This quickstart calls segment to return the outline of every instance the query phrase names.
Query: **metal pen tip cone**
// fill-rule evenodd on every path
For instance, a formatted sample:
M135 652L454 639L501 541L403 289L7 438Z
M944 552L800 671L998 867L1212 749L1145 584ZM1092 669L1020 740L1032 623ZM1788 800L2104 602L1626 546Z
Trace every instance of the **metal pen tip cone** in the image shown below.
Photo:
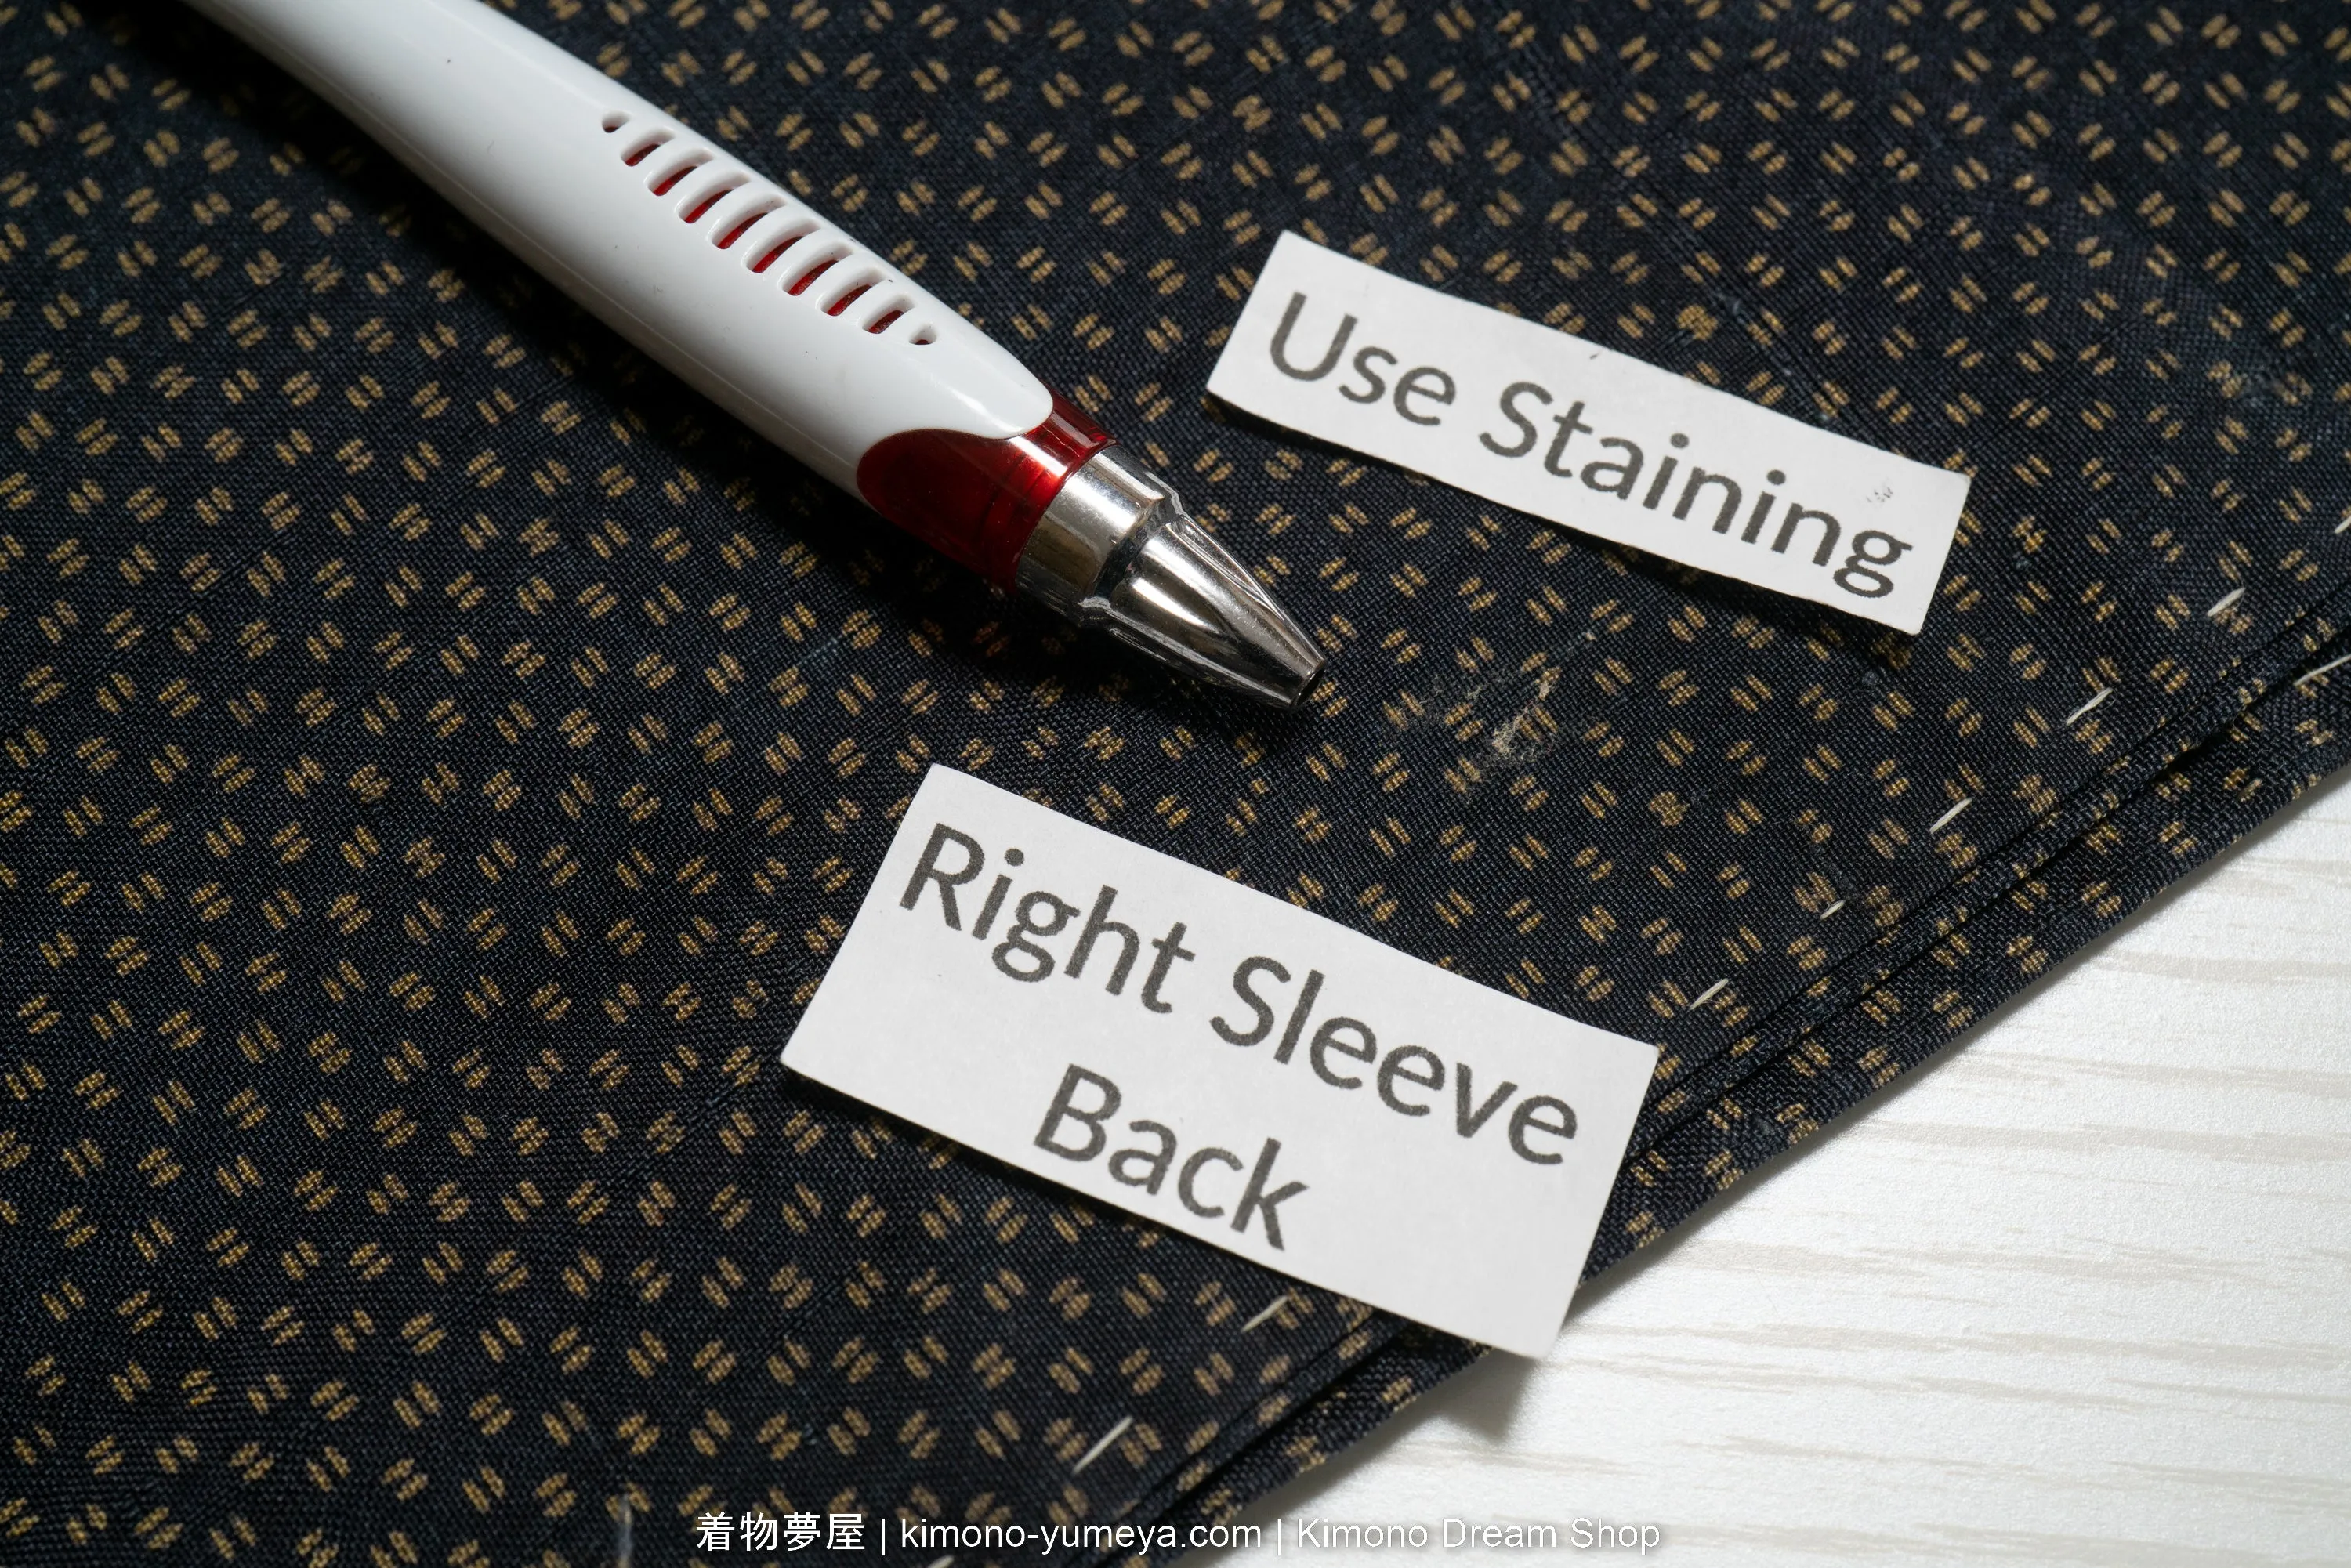
M1186 513L1169 508L1144 539L1122 580L1108 593L1104 620L1113 635L1182 668L1286 706L1299 700L1325 662L1322 652L1238 561Z
M1323 653L1233 557L1186 512L1170 486L1113 444L1088 460L1047 508L1019 564L1019 587L1082 625L1099 625L1122 641L1182 671L1283 706L1295 704L1322 668Z

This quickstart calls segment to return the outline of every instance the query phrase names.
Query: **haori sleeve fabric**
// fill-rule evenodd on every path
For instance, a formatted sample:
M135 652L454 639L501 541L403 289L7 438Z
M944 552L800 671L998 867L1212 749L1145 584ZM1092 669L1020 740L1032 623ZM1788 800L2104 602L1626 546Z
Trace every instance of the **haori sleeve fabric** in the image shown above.
M516 15L831 212L1135 445L1332 654L1295 714L1246 709L1032 615L896 534L628 350L277 70L175 7L28 6L0 15L10 140L0 177L0 1270L14 1368L0 1387L0 1555L43 1563L81 1547L274 1562L685 1561L707 1516L914 1521L1153 1527L1153 1556L1364 1434L1477 1351L1082 1202L790 1077L776 1062L927 765L946 763L1664 1053L1588 1270L1603 1271L1962 1034L1994 1005L2343 761L2350 566L2341 26L2116 7L1599 4L1512 12L1325 0L1230 7L520 4ZM1262 258L1283 230L1974 481L1940 590L1916 638L1602 543L1238 415L1201 391Z

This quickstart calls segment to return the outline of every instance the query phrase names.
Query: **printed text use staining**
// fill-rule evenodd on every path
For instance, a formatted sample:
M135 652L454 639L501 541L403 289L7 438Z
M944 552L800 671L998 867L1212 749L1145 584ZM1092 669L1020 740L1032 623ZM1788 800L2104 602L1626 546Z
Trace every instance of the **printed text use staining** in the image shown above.
M1522 379L1504 386L1497 400L1495 425L1476 435L1484 450L1506 461L1538 457L1546 474L1599 497L1690 524L1784 556L1792 551L1830 575L1837 589L1860 599L1883 599L1896 586L1886 570L1912 548L1911 543L1876 528L1852 532L1828 511L1783 498L1775 489L1789 481L1778 467L1764 473L1761 486L1708 468L1688 452L1691 437L1678 431L1669 436L1670 452L1656 455L1622 435L1606 433L1600 403ZM1431 363L1401 370L1397 355L1375 344L1363 343L1347 358L1359 322L1344 313L1318 349L1309 347L1322 332L1304 328L1310 298L1295 291L1270 341L1271 362L1283 375L1302 382L1320 382L1347 364L1335 387L1339 396L1366 408L1384 404L1398 418L1419 426L1442 425L1459 391L1452 372Z

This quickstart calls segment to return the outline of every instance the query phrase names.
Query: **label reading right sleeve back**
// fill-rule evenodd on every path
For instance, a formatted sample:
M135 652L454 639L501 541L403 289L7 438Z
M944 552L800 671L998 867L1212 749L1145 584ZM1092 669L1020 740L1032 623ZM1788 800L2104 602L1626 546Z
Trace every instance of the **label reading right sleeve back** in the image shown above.
M1867 446L1567 334L1427 288L1284 233L1280 238L1208 382L1211 392L1243 410L1501 503L1665 558L1917 633L1931 603L1969 488L1969 477Z
M1020 1170L1283 1273L1462 1336L1531 1356L1546 1353L1572 1299L1659 1057L1655 1046L1580 1023L1385 946L1369 936L942 766L928 769L874 881L782 1056L784 1066Z

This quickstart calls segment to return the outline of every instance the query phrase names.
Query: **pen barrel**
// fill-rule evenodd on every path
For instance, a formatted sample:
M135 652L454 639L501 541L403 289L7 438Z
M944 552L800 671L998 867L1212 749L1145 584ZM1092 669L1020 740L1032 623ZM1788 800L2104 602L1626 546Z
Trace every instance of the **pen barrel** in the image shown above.
M477 0L189 0L327 99L465 214L612 329L782 448L938 549L1009 587L1029 532L1065 479L1108 438L979 329L801 200L617 82Z

